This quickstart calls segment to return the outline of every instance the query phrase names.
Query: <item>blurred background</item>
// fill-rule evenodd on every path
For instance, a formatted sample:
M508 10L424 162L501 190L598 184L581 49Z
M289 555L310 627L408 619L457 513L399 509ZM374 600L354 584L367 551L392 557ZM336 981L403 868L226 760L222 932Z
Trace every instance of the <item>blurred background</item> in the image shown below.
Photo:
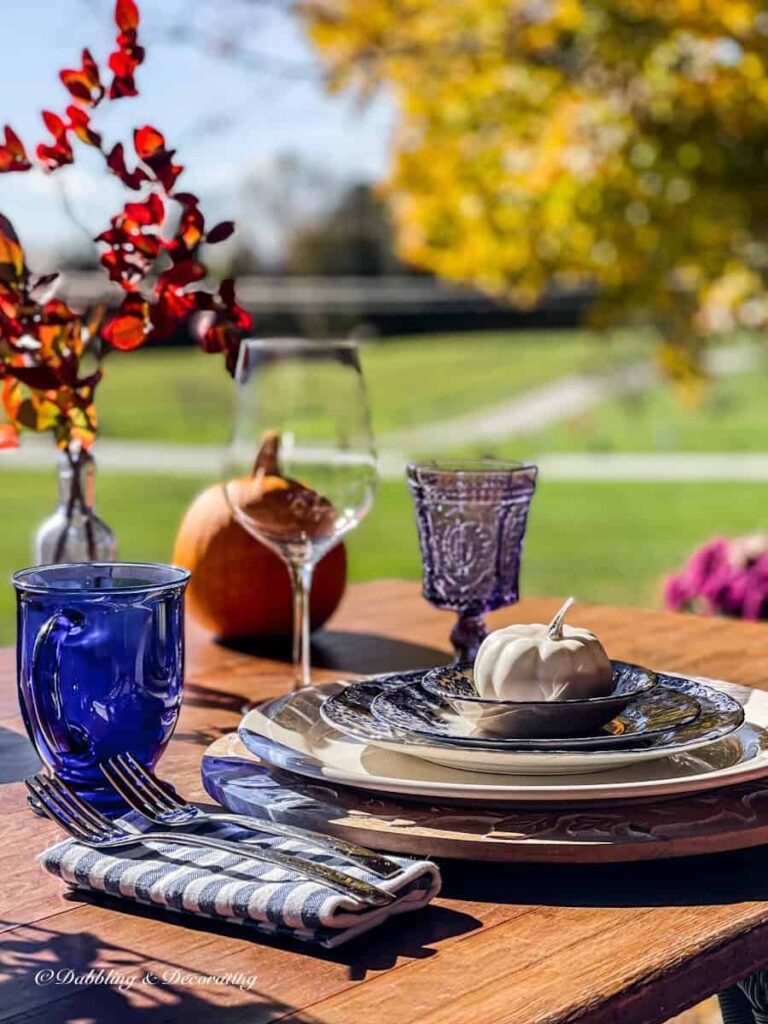
M280 0L143 0L142 36L149 49L138 98L110 105L98 127L115 138L148 121L166 133L211 221L232 216L239 231L212 256L215 276L238 275L240 301L255 315L255 335L353 336L361 341L381 459L381 486L374 510L349 540L351 578L420 577L416 538L402 467L407 456L467 454L534 460L542 469L532 509L523 570L523 594L573 593L582 601L657 606L662 579L701 541L762 527L768 475L763 277L768 127L764 55L768 18L761 4L669 5L567 3L387 3L376 1L294 4ZM232 383L220 366L180 333L167 345L108 355L99 398L97 509L115 530L123 558L168 559L182 513L195 493L217 477L230 424ZM35 270L65 269L64 296L80 306L114 300L92 241L122 202L120 189L86 153L62 172L2 176L2 211L13 220ZM4 10L0 92L18 133L39 137L39 111L62 103L56 69L72 65L83 44L107 53L113 33L111 0L28 0ZM0 568L6 574L27 561L33 526L53 509L56 455L49 437L25 438L20 449L0 456L4 508ZM13 640L12 594L0 590L0 643Z

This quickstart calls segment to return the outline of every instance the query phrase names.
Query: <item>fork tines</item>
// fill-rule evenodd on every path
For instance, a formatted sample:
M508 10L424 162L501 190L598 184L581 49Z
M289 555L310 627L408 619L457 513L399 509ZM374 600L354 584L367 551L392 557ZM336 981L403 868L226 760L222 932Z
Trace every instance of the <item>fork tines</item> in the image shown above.
M100 764L101 771L116 791L128 804L141 812L146 811L161 813L177 810L186 806L186 802L168 789L163 787L151 771L140 764L129 751L115 756Z

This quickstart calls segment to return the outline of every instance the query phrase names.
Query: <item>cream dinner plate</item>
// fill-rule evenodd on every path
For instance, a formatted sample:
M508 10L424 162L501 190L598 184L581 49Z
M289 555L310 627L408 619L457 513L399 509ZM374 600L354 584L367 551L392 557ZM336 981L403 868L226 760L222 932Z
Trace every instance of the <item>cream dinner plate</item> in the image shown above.
M745 708L746 722L729 735L699 749L588 774L494 774L441 766L402 752L402 745L398 750L386 749L343 734L323 721L319 710L327 697L342 690L343 683L325 684L272 700L249 712L241 722L240 735L245 746L268 764L317 780L410 797L497 803L594 801L640 799L669 796L731 785L768 775L768 693L726 683L698 680L738 700ZM668 675L663 681L665 686L683 677Z

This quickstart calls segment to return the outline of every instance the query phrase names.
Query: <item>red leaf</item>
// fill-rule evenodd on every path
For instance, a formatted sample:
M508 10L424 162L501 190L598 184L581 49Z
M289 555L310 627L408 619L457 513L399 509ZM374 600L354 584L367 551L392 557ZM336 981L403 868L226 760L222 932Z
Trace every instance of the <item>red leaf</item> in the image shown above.
M163 287L162 283L158 282L158 306L168 318L178 321L197 309L197 297L200 292L183 292L174 287Z
M73 162L73 153L70 145L65 139L63 144L54 146L38 145L36 152L37 157L47 170L53 171L63 166Z
M10 449L18 447L18 435L16 430L11 424L5 423L0 423L0 449Z
M144 51L137 48L138 57L129 54L122 50L115 51L109 58L109 65L114 75L109 91L109 99L115 99L139 95L135 84L134 75L135 69L143 59Z
M25 171L31 169L31 164L28 158L24 147L16 133L6 124L4 129L5 141L4 145L0 144L0 173Z
M233 278L228 278L221 281L219 289L219 295L226 308L232 308L235 304L235 283Z
M165 151L165 139L161 132L151 126L147 125L134 131L134 144L137 155L141 158L145 160Z
M156 193L152 193L144 203L127 203L123 210L124 220L130 221L138 225L156 226L163 222L165 214L165 208L161 199Z
M139 21L139 11L135 0L117 0L115 12L115 19L117 26L123 32L134 30L138 27Z
M101 135L90 128L90 118L84 111L77 107L72 105L67 108L67 114L70 119L70 124L72 129L80 140L86 144L100 148L101 144Z
M213 244L223 241L232 235L235 229L235 225L233 221L225 221L218 224L207 233L206 238L207 242Z
M203 214L196 205L185 208L181 218L177 234L178 240L187 251L194 249L202 239L205 224Z
M22 383L37 390L45 391L58 389L61 383L58 373L51 367L43 364L38 366L7 366L7 373Z
M54 138L54 144L50 146L42 144L38 146L36 151L38 159L49 171L53 171L65 165L73 162L73 152L67 136L67 127L59 115L47 110L42 113L43 120Z
M50 324L65 324L71 322L77 316L63 300L54 298L46 302L43 309L45 323Z
M82 51L82 69L65 69L60 72L60 79L74 98L87 106L96 106L101 100L104 94L104 89L101 83L99 69L88 48Z
M155 177L163 186L167 193L171 192L176 180L183 170L182 166L173 164L174 150L167 150L164 136L154 127L147 125L135 131L134 136L134 144L137 155L152 171Z
M153 261L159 254L164 241L157 235L149 235L138 231L129 235L130 241L137 253L146 258L146 260Z
M185 192L178 192L173 195L174 200L184 207L197 206L199 205L199 201L198 197L191 193Z
M122 143L117 143L106 157L107 166L127 187L133 190L139 190L144 182L148 180L146 173L139 167L132 171L128 171L125 161L124 154L124 149Z
M66 125L60 116L48 110L43 110L42 115L44 123L53 136L58 140L65 136L66 132Z
M162 288L167 286L182 287L201 279L206 276L206 267L201 263L192 259L184 259L161 274L158 284Z

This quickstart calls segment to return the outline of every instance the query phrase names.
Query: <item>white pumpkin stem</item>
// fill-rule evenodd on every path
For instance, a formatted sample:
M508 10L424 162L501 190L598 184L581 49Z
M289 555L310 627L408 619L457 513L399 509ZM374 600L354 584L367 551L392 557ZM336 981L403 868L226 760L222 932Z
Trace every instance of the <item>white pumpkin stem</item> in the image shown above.
M547 629L547 637L557 640L562 638L564 620L566 615L570 608L574 603L574 597L570 596L563 604L552 619Z

